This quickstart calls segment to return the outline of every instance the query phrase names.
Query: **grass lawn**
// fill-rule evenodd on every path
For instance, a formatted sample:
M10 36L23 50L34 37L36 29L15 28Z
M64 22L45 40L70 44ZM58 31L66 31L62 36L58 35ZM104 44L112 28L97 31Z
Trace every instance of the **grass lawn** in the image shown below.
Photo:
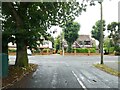
M13 65L11 65L9 66L8 77L4 78L2 78L2 88L6 89L7 88L8 88L14 84L15 82L20 81L23 77L36 70L37 69L37 65L33 64L29 64L29 66L25 68L21 67L22 68L16 67Z
M117 63L120 64L120 62Z
M112 69L113 68L110 68L107 66L103 64L104 65L100 64L94 64L95 67L108 73L116 76L120 77L120 72ZM119 63L120 65L120 62L118 62Z

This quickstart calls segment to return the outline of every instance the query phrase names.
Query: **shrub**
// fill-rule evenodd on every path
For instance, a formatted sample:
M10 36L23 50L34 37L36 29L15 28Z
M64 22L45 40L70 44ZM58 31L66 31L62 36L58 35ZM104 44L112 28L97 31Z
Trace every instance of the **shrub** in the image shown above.
M114 47L110 47L109 52L110 53L114 53Z
M109 54L110 53L114 53L114 47L110 47L110 48L105 47L104 50L105 51L107 51L105 52Z
M115 56L116 55L120 56L120 52L115 52Z
M86 48L76 48L76 53L88 53L88 49Z
M17 51L14 49L9 49L8 51L13 53Z
M43 49L42 51L46 53L47 51L50 52L50 49Z
M87 50L91 51L89 52L92 53L96 53L96 49L95 48L91 48Z
M115 50L116 52L120 52L120 47L119 46L115 46Z
M116 53L115 51L115 55L120 55L120 47L118 46L116 46L115 49Z
M60 50L58 50L57 54L60 54Z
M89 50L90 52L91 53L96 53L96 49L94 48L76 48L76 54L77 53L88 53ZM74 51L75 49L73 49L73 53Z
M35 50L34 53L40 53L40 50Z

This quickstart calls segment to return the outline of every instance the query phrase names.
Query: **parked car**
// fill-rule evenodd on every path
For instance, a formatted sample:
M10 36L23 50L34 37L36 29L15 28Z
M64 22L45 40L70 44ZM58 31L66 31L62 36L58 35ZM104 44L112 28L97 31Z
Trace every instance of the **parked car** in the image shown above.
M31 50L29 49L27 49L27 54L31 56L32 54Z

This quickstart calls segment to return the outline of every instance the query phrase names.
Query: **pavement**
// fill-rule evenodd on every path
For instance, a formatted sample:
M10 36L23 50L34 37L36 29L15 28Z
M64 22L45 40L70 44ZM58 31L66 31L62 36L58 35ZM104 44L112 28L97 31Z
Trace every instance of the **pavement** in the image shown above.
M120 86L118 82L119 78L119 77L111 75L94 67L93 64L96 63L100 62L100 57L98 56L70 56L52 55L45 55L43 56L29 56L29 63L33 63L38 64L38 66L37 70L24 78L13 86L10 88L81 88L84 90L91 90L94 88L110 88L110 90L113 88L117 88ZM109 67L114 67L114 69L117 69L117 65L116 65L119 60L119 57L115 56L104 56L104 62L105 64L111 66ZM15 56L10 56L10 64L14 64L14 62Z

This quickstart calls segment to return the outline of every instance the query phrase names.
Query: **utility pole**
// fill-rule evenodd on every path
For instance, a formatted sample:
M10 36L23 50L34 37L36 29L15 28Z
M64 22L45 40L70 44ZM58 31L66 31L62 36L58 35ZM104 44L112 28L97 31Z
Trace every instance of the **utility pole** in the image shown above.
M101 62L99 63L104 64L103 61L103 21L102 23L103 19L103 13L102 4L102 0L100 3L100 7L101 19L101 24L100 37L100 46L101 58Z
M63 39L62 37L63 40L62 41L63 43L62 43L63 55L64 56L64 29L63 31L63 36L62 34Z

